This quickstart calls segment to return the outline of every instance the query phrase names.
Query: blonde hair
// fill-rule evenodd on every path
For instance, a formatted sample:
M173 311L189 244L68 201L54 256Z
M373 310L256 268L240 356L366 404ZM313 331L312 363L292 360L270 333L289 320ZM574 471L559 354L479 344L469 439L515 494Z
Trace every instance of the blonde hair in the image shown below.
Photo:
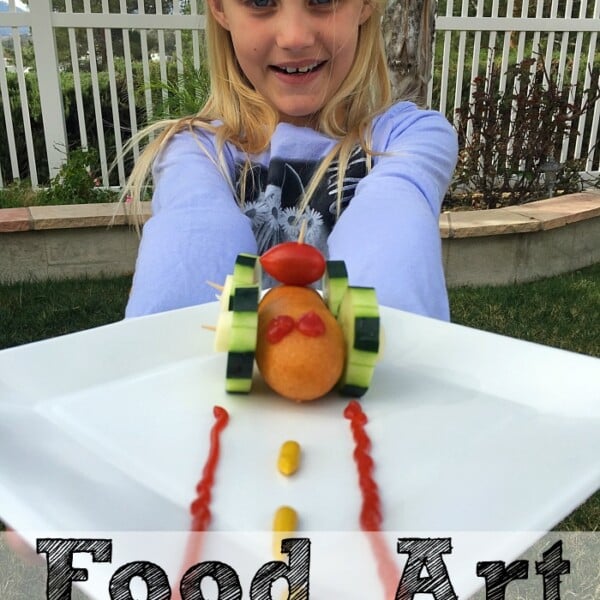
M229 32L216 21L210 10L206 10L206 45L211 89L206 103L196 114L177 119L164 120L148 126L129 142L127 148L154 134L159 134L148 143L133 169L121 197L133 199L134 214L139 214L139 205L149 181L152 165L157 155L175 134L185 130L203 129L214 134L219 155L217 161L238 202L243 205L247 176L251 173L250 156L266 150L278 122L278 113L252 87L239 67ZM339 141L322 162L308 185L300 205L300 212L306 208L331 163L338 159L337 199L338 215L340 210L344 174L352 151L359 143L369 158L373 153L370 147L370 125L373 118L393 102L381 28L381 22L386 0L365 0L372 8L372 13L360 27L353 65L339 88L319 113L315 129ZM231 143L246 155L246 163L242 171L239 196L223 161L221 150L225 143Z

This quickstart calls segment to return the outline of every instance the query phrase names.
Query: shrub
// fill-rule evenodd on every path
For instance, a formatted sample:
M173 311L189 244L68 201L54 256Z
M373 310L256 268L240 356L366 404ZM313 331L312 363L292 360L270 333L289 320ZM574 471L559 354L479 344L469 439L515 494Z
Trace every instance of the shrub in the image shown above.
M49 184L49 175L37 78L36 74L30 74L26 79L29 122L31 128L34 153L39 183L43 185ZM10 73L7 77L11 112L19 169L17 179L29 179L30 173L26 143L25 127L21 107L17 75ZM75 98L75 82L71 73L61 73L61 84L63 95L63 108L69 148L82 148L81 137ZM102 109L101 121L104 127L105 140L107 148L114 147L114 131L110 97L110 86L108 74L100 71L97 81ZM86 122L82 125L86 132L88 147L98 147L98 134L95 114L93 110L86 110ZM81 92L84 104L94 106L91 74L83 72L81 76ZM120 126L125 128L129 128L129 109L125 95L120 92L119 97ZM8 152L1 152L0 157L0 167L5 182L12 182L12 169ZM7 133L5 127L0 127L0 147L8 148ZM116 89L121 90L125 87L124 77L119 76ZM3 108L0 104L0 120L4 120Z
M191 60L185 62L181 74L176 63L171 61L167 66L167 81L162 83L159 64L150 63L150 86L145 85L142 64L139 60L132 63L135 100L135 116L138 128L148 121L165 116L176 116L195 113L205 101L209 90L208 76L205 67L195 70ZM116 154L115 136L114 131L117 124L113 114L109 75L106 71L98 71L96 82L102 114L96 116L93 85L91 73L81 70L80 75L80 88L83 104L89 108L84 111L86 121L80 126L85 130L88 148L98 148L98 120L102 128L109 162ZM29 124L31 128L38 179L41 185L50 184L49 177L37 76L33 73L26 78ZM17 74L7 73L7 85L19 167L19 171L15 179L29 179L30 172ZM61 76L64 115L68 144L66 153L83 146L76 100L76 83L72 72L63 72ZM118 125L126 139L132 127L124 60L118 57L115 61ZM0 152L0 167L4 182L10 184L13 178L9 152ZM153 114L151 118L146 113L145 93L148 87L152 96ZM0 147L8 148L7 130L0 126ZM0 102L0 121L4 121L3 106Z
M169 78L167 82L163 82L159 79L154 80L149 87L156 99L153 116L153 120L183 116L197 113L207 100L210 90L210 81L208 71L203 63L199 69L195 68L191 61L185 61L183 70L174 77Z
M552 64L548 70L540 57L525 60L511 67L507 74L507 92L497 92L497 80L500 74L498 66L491 62L488 76L475 78L472 98L457 110L455 124L458 131L460 144L459 160L446 202L448 208L460 203L476 207L494 208L501 205L525 203L545 195L542 165L550 158L559 159L564 138L572 142L579 133L575 125L580 116L592 109L599 96L597 72L591 80L596 82L593 88L586 90L561 84L557 64ZM558 181L562 194L580 189L581 181L579 174L583 161L570 160L563 164Z
M39 204L61 204L107 202L116 200L119 196L116 192L100 187L100 180L98 176L100 170L98 154L92 149L86 150L79 149L70 152L66 161L58 174L52 181L49 187L39 192Z
M88 203L110 202L118 199L118 192L100 187L100 181L98 175L100 170L98 156L94 149L86 151L79 149L70 152L66 161L57 176L52 180L47 188L34 191L27 180L18 180L0 191L0 208L10 208L24 206L73 204Z

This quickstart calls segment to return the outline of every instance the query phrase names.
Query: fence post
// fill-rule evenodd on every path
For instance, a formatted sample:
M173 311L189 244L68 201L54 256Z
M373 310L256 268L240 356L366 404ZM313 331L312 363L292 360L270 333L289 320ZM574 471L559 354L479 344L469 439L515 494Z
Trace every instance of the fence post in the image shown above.
M31 19L32 35L35 57L46 149L50 178L54 178L65 161L68 147L66 128L64 117L63 102L58 59L52 21L52 0L37 0L29 3Z

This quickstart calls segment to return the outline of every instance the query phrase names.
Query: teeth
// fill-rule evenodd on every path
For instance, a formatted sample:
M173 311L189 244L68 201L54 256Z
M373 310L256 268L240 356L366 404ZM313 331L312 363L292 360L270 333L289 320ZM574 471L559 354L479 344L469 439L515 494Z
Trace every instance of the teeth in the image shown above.
M318 64L319 63L314 63L314 64L304 67L300 68L286 67L281 68L288 74L299 73L306 73L314 69Z

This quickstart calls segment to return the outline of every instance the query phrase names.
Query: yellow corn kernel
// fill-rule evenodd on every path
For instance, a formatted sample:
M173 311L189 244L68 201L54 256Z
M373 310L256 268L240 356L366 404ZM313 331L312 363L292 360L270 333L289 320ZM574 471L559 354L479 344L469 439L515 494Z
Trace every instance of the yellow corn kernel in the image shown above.
M291 506L280 506L275 513L273 521L273 531L278 532L286 532L288 533L295 532L297 527L297 513Z
M281 445L277 463L278 469L283 475L289 476L296 472L299 466L300 460L300 446L296 441L288 440Z
M273 520L273 555L277 558L281 558L281 542L284 538L284 534L296 532L298 521L297 512L292 507L286 506L281 506L275 512Z

